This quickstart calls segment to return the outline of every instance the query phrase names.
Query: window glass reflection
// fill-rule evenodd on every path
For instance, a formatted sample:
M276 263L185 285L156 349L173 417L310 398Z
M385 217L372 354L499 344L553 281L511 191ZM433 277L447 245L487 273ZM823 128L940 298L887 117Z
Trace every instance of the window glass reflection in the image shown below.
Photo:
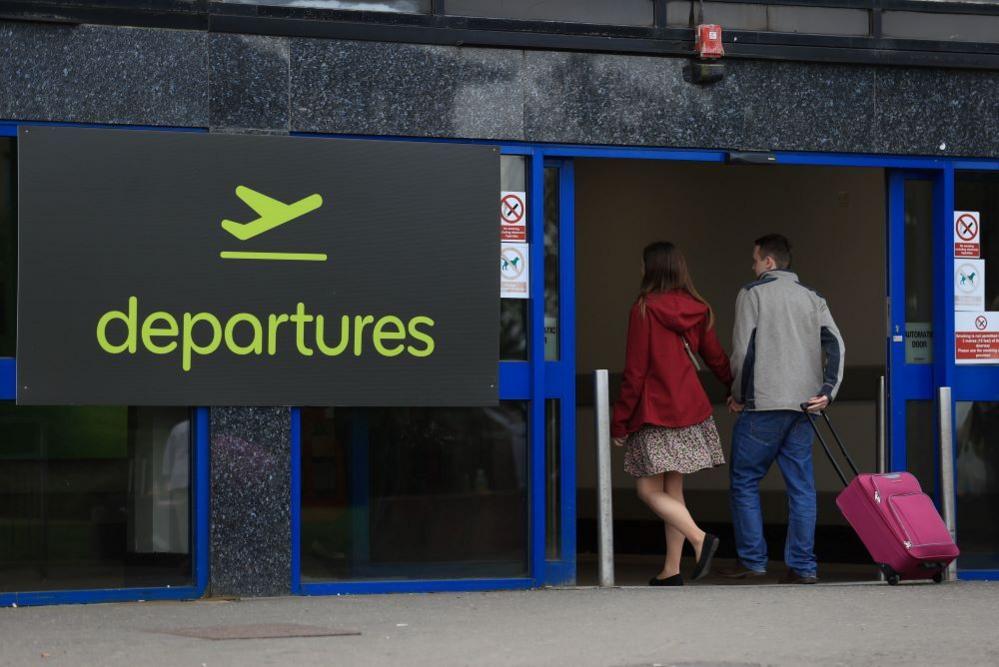
M961 552L958 563L961 569L999 569L999 523L995 520L999 512L999 402L957 402L955 408L957 426L957 539Z
M302 491L302 580L469 578L524 576L527 571L527 403L512 400L490 408L378 408L374 409L308 408L301 409Z
M11 403L0 403L0 592L184 585L191 583L190 536L192 426L189 410L181 408L71 407L17 407Z
M231 4L243 4L339 10L352 10L397 13L430 13L430 0L221 0Z
M932 364L933 279L932 274L933 192L933 182L925 180L910 180L905 182L904 235L905 257L905 312L906 364Z
M560 357L558 333L559 329L559 254L560 208L559 169L545 167L545 194L544 208L545 214L544 227L545 261L544 265L545 273L545 319L544 323L545 347L545 361L557 361Z
M448 14L467 16L527 20L556 21L616 25L650 26L654 24L654 3L650 0L489 0L447 0L445 7Z

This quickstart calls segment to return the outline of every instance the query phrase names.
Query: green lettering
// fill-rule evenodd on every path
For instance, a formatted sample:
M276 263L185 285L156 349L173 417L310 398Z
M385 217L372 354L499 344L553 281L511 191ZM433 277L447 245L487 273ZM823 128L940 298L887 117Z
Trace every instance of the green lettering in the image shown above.
M226 345L230 351L238 355L242 355L255 354L260 355L263 351L263 333L262 324L256 316L248 313L237 313L229 319L226 325L224 334ZM253 335L251 342L247 345L241 345L235 341L234 330L239 323L246 323L250 325Z
M136 353L137 345L136 329L137 317L137 297L133 296L128 299L128 314L121 311L110 311L104 314L98 321L96 332L98 343L103 350L111 354L120 354L126 351L132 354ZM116 345L108 341L106 329L109 323L117 318L125 322L128 333L123 343Z
M300 353L305 356L311 356L314 354L313 350L307 347L305 341L305 324L311 322L315 319L314 316L305 314L305 307L303 303L299 302L296 308L296 313L291 316L290 320L296 324L296 344Z
M269 334L268 339L268 354L272 356L276 354L277 342L277 331L281 324L288 322L290 318L287 314L279 314L281 315L270 314L268 320L268 330Z
M361 356L363 349L363 342L362 337L364 328L375 321L373 316L358 316L360 315L354 317L354 352L355 356Z
M216 351L222 342L222 324L214 314L202 312L194 314L185 311L183 318L182 351L182 367L184 371L189 371L191 367L191 360L192 352L202 355L210 354ZM212 339L210 343L204 346L196 344L193 339L193 327L200 322L208 323L213 331Z
M320 352L327 356L337 356L343 353L349 343L350 331L350 317L346 315L342 316L341 321L341 334L339 343L334 347L330 347L325 343L324 336L325 317L319 314L316 318L316 345Z
M419 325L424 325L429 328L435 327L435 321L429 317L423 316L419 316L410 320L408 328L410 336L418 341L424 343L424 348L420 349L411 345L407 347L407 350L412 356L422 358L432 355L435 349L435 340L428 334L418 329Z
M179 331L176 319L169 313L162 311L158 311L149 315L143 322L141 333L143 344L152 354L168 354L174 351L178 345L176 341L172 341L164 345L160 345L153 340L154 337L176 337ZM157 328L156 325L160 320L166 324L166 328Z
M373 334L373 339L374 345L379 354L386 357L393 357L397 356L403 352L406 347L402 344L396 345L390 348L386 348L381 341L386 340L402 340L406 338L406 333L405 326L401 319L395 316L387 316L381 318L376 322ZM394 331L384 331L389 326L393 327Z

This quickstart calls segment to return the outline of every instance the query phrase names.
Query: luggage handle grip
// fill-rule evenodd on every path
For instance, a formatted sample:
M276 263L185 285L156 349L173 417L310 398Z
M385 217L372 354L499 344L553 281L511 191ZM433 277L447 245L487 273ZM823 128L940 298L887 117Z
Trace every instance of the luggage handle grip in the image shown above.
M822 447L840 479L845 487L849 484L840 465L834 457L825 439L820 432L808 403L802 403L800 406L819 440ZM827 414L825 410L819 410L818 413L822 416L828 427L840 451L844 457L855 476L859 475L859 470L843 443Z

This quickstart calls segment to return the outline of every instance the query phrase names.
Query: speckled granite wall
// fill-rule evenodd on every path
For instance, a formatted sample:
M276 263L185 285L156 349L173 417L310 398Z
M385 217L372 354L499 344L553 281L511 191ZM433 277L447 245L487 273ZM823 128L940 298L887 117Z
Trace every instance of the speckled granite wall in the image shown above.
M211 453L210 571L209 594L217 596L269 596L290 594L291 588L290 461L290 408L214 408L210 411Z
M58 120L67 122L176 126L207 126L208 113L207 42L203 33L183 31L5 22L0 21L0 118L22 120Z
M0 22L0 119L209 128L212 132L285 133L293 131L347 134L451 137L593 144L978 156L999 156L999 72L850 66L730 60L724 81L705 87L684 81L684 59L224 35L185 31ZM211 413L211 594L242 596L290 593L291 559L290 490L290 410L286 408L212 408Z
M291 593L291 410L287 408L227 407L211 409L211 457L210 594L220 596L262 596L285 595ZM289 49L287 40L268 37L214 34L207 36L210 90L209 119L211 132L286 134L288 130Z
M685 59L640 56L491 49L212 34L186 31L0 22L0 42L5 46L0 73L0 118L209 127L220 130L452 137L594 144L976 156L999 157L999 72L728 60L725 80L703 87L684 81Z

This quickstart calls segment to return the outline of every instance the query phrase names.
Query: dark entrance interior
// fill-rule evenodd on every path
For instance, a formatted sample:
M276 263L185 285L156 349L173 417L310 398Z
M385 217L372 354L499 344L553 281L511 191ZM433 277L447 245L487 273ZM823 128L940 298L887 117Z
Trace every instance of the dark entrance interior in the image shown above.
M655 240L671 240L684 250L698 289L715 306L720 341L730 351L734 301L739 287L754 279L750 266L753 240L766 232L784 233L792 241L795 269L801 280L825 296L846 340L846 372L840 395L830 414L862 470L877 470L877 407L879 378L884 375L885 267L885 175L882 169L782 166L755 167L639 160L581 159L575 162L576 186L575 217L576 241L577 358L578 584L596 583L596 512L592 372L600 367L610 369L612 401L616 395L624 360L627 312L637 293L643 245ZM633 481L623 470L623 451L613 448L616 582L641 585L660 568L665 546L662 524L635 495ZM877 574L861 544L833 504L841 485L816 443L815 456L819 500L816 548L822 581L875 579ZM697 522L723 539L719 554L722 564L735 556L728 498L728 466L688 476L685 486L686 500ZM786 507L782 481L776 466L760 486L771 560L768 581L776 581L782 573ZM728 458L733 419L724 408L724 388L707 372L701 378L715 406L715 416Z

